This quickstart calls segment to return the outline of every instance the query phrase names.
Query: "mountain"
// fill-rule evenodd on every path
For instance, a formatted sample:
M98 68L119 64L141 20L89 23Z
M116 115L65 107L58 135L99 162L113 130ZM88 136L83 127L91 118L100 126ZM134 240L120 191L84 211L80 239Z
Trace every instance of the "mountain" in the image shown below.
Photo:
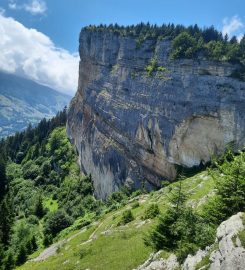
M244 65L244 45L225 41L216 30L209 29L209 35L206 30L174 27L154 27L138 25L134 27L89 27L82 29L80 36L80 65L78 90L71 104L68 115L68 134L76 146L82 171L92 173L96 196L104 199L111 193L126 185L137 190L142 184L148 190L161 186L161 180L175 180L177 173L177 168L182 166L188 168L202 166L208 163L212 155L220 155L229 144L234 150L241 149L245 143L245 98ZM233 47L241 51L240 55L233 55ZM217 53L220 44L225 48L223 53Z
M127 27L111 26L87 27L82 30L80 38L80 68L79 89L71 103L68 114L66 108L50 119L43 119L35 126L0 140L0 270L39 270L80 270L84 269L111 270L141 270L160 269L171 270L182 269L186 270L217 269L228 270L245 269L245 188L244 113L244 47L234 39L229 41L213 28L201 30L196 26L187 28L171 25L159 27L141 24Z
M10 74L0 72L0 137L4 137L14 133L17 131L21 131L26 128L29 124L36 125L42 118L50 118L65 107L70 102L70 97L55 90L37 83L33 81Z

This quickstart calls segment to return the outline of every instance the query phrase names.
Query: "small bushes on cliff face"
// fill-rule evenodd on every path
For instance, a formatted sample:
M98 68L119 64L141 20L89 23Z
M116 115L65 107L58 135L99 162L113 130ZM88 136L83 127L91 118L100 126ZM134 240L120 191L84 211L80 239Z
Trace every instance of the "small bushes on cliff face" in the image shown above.
M150 59L149 63L145 68L146 73L147 71L147 76L150 77L154 74L153 73L158 71L159 72L164 73L168 72L168 69L166 67L160 66L157 64L157 60L154 56L154 58ZM158 76L159 78L162 76Z

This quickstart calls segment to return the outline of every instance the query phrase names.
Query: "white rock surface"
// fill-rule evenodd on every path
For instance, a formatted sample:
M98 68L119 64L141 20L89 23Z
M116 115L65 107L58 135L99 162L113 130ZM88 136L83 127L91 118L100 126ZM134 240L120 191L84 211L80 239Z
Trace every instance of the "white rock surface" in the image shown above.
M136 269L133 270L174 270L179 267L179 262L178 264L177 257L173 254L172 254L166 259L160 258L159 260L159 252L154 254L154 253L150 255L149 259L143 264Z
M245 269L245 250L240 244L240 240L237 240L238 246L234 244L232 240L233 236L237 235L240 230L244 229L244 226L242 222L242 213L238 213L222 223L217 229L216 240L219 245L219 249L211 254L210 259L211 263L210 270L214 270L218 269L225 270L241 270Z
M242 217L243 213L239 213L234 215L227 220L221 223L217 230L216 237L216 242L218 245L218 249L212 252L209 257L210 265L208 269L213 270L245 270L245 249L242 247L240 239L236 235L245 227L242 221ZM177 257L173 254L168 257L168 259L159 258L159 252L151 254L148 260L144 264L133 270L174 270L180 266L177 260ZM186 270L195 270L198 263L202 261L203 258L209 254L210 247L206 247L206 250L200 250L194 255L188 255L183 265L181 265L181 269Z

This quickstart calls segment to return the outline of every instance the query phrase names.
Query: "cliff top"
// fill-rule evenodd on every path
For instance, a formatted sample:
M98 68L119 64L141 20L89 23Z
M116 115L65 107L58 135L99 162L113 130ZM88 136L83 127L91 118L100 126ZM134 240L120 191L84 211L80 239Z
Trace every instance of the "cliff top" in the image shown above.
M221 61L228 61L234 63L239 63L245 66L245 34L239 42L235 36L229 39L227 35L224 36L220 31L216 30L213 26L205 28L201 28L196 25L186 27L182 25L164 24L160 26L141 23L140 24L127 26L121 26L117 24L103 25L90 25L82 28L81 35L87 32L108 33L113 33L122 37L131 37L135 39L136 43L136 49L140 48L144 41L149 40L157 41L165 39L172 40L172 51L171 56L173 59L182 58L197 58L200 53L207 59Z

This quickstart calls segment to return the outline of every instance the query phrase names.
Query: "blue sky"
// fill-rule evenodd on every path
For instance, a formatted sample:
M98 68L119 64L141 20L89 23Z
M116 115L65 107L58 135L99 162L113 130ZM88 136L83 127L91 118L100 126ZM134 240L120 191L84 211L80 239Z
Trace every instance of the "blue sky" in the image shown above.
M225 17L229 18L237 15L245 22L245 0L176 0L46 0L46 9L44 14L37 14L34 16L24 10L14 10L8 9L9 0L0 0L0 5L7 10L7 14L13 17L27 27L31 27L35 28L49 36L57 46L63 47L72 52L77 51L78 41L78 37L81 27L90 24L108 23L130 24L134 24L142 21L147 22L160 24L170 22L188 25L196 23L201 26L208 26L213 25L220 30L222 29L222 22ZM29 2L24 0L12 1L19 4Z
M48 47L52 50L50 58L56 57L55 52L57 49L60 55L60 59L56 59L61 67L63 57L72 65L73 61L77 63L78 59L77 53L78 43L78 38L81 27L90 24L103 24L116 23L125 25L138 23L142 21L159 24L166 23L171 23L188 25L197 23L200 26L208 26L213 25L221 31L227 32L230 36L234 34L241 36L245 31L245 0L166 0L56 0L0 0L0 13L2 17L2 25L5 25L4 32L0 25L0 34L5 35L7 40L12 39L12 43L6 41L6 46L10 47L19 40L25 45L31 43L29 32L31 32L32 39L36 37L30 29L36 29L38 33L37 43L42 45L44 52ZM31 78L41 82L45 79L48 84L64 91L68 88L73 88L73 93L75 85L70 82L75 79L70 76L68 84L64 82L64 75L68 72L60 70L60 78L56 77L56 82L50 84L54 75L45 71L41 74L32 74ZM30 57L26 57L24 66L16 62L20 57L16 57L17 49L13 54L15 66L14 72L26 74L36 67L33 60L30 66ZM46 59L40 59L44 53L37 55L33 52L32 60L37 58L43 63L49 61ZM25 33L25 43L20 36L20 26ZM21 58L25 58L24 54L25 48L23 46L17 50L23 51ZM11 24L11 28L16 30L15 36L9 30ZM1 56L0 59L0 69L4 69L1 65ZM5 50L0 46L2 54ZM48 68L47 63L43 69ZM43 40L49 38L49 42Z

